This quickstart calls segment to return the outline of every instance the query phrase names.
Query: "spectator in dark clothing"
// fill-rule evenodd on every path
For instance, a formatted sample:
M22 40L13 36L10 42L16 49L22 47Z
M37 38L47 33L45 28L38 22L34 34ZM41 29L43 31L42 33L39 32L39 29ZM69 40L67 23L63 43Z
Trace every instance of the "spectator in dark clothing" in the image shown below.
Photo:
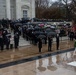
M72 41L74 40L74 32L71 32L69 33L70 41Z
M4 48L4 46L3 37L4 36L0 35L0 48L2 52Z
M74 38L76 41L76 31L74 34Z

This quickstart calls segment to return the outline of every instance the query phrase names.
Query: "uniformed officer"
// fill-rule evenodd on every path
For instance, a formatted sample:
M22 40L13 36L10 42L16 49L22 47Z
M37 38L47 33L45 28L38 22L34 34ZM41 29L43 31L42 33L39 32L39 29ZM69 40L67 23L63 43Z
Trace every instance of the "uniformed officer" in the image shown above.
M15 48L18 48L19 44L19 33L17 31L14 35L14 42Z
M38 43L39 52L41 52L42 45L42 41L40 37Z
M59 34L57 34L56 39L56 47L58 51L59 49Z
M3 28L3 33L2 31L3 37L3 41L6 46L6 36L8 32L7 33L7 29Z
M49 36L48 39L48 51L51 51L52 45L52 40L53 42L52 36Z
M6 48L8 51L10 44L10 39L11 35L9 34L7 34L6 37Z

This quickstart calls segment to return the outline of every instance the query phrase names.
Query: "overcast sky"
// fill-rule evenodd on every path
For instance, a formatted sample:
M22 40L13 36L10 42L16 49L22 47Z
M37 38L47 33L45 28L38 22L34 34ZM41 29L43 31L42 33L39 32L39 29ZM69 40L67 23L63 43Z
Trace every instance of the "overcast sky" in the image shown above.
M58 1L56 0L49 0L52 1Z
M51 4L50 2L50 5L54 2L59 0L50 0Z
M52 2L59 1L57 0L49 0ZM68 0L68 3L72 2L70 1L72 0Z

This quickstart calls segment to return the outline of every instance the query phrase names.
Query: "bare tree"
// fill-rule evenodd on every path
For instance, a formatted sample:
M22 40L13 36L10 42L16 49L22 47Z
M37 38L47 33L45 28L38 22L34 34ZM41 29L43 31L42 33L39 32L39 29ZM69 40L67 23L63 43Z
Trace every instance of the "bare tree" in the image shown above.
M36 3L35 7L36 5L36 17L38 18L42 18L43 11L49 7L49 0L35 0L35 5Z
M35 0L37 8L38 7L43 7L47 8L49 5L49 0Z
M76 0L58 0L57 3L54 2L54 3L51 4L51 6L49 8L50 0L36 0L36 3L35 4L36 4L36 17L41 19L41 18L47 18L48 19L48 18L67 18L67 19L72 19L76 15ZM52 8L54 6L55 8ZM57 4L58 3L58 5ZM56 4L56 5L55 5ZM54 10L53 10L54 9ZM56 11L55 10L56 10ZM60 15L59 15L60 14Z
M65 9L66 14L65 12L66 15L66 18L69 19L71 19L71 12L69 7L71 2L71 0L62 0L64 3L66 11Z
M72 1L76 6L76 0L72 0Z
M66 8L66 15L68 18L68 16L73 18L75 16L76 18L76 0L63 0L64 4L65 2Z
M74 13L73 17L74 15L76 18L76 0L72 0L71 9L73 15Z

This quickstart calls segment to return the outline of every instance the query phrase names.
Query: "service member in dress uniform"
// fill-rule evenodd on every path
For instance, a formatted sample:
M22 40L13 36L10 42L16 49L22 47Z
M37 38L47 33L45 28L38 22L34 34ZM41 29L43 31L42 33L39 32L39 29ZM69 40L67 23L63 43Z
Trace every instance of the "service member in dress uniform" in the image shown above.
M19 44L19 33L17 31L14 35L14 42L15 48L18 48Z
M38 43L39 52L41 52L42 45L42 41L40 37Z
M3 38L4 43L6 46L6 41L7 29L3 28L3 31L2 29L3 32L2 31Z
M7 34L6 37L6 48L8 51L10 44L10 39L11 35L9 34Z
M58 51L59 49L59 34L57 34L56 37L56 47Z
M48 39L48 51L51 51L52 47L52 40L53 42L52 36L49 36Z

